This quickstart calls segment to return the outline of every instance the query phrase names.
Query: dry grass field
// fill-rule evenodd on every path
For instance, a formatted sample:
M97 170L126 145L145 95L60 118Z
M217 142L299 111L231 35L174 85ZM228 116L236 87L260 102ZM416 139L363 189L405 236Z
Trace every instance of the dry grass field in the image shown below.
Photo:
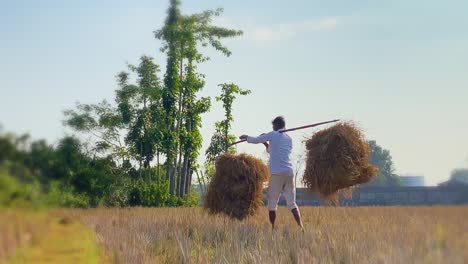
M70 219L74 223L82 223L95 233L94 237L106 253L106 262L121 263L468 263L468 207L369 207L351 208L317 207L302 207L302 214L306 229L304 234L296 227L292 216L286 208L279 208L276 231L270 230L265 208L258 215L242 222L218 216L207 215L201 208L142 208L120 209L91 209L85 210L67 209L44 212L30 212L23 210L0 210L0 263L13 253L16 247L21 247L16 251L25 251L25 244L41 244L42 237L50 237L52 219ZM63 226L60 232L75 232L66 229L68 225ZM89 248L92 242L84 241L84 248ZM43 252L59 252L51 250Z
M468 263L468 207L363 207L359 208L303 207L302 214L306 229L303 233L296 227L292 216L287 209L281 208L277 217L278 227L274 232L269 228L265 208L259 215L242 222L220 217L208 216L201 208L154 208L72 210L63 212L74 218L78 218L95 231L99 242L116 263Z
M31 263L38 264L88 263L86 264L101 263L109 263L109 260L102 249L97 243L95 234L76 219L63 217L70 214L68 210L52 210L46 211L42 210L2 209L0 212L0 263L17 264L27 264Z
M0 209L0 263L3 263L3 261L13 254L15 250L25 244L32 243L41 237L48 229L51 220L45 212L32 212L27 210L15 209Z

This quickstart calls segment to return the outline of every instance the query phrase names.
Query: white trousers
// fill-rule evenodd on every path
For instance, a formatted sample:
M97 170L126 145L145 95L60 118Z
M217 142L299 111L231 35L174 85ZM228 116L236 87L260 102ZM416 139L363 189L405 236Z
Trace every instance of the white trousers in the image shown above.
M294 183L294 179L293 175L288 173L282 174L271 174L267 194L268 203L267 207L269 211L276 211L279 199L282 192L287 203L287 207L292 210L292 209L297 208L296 199L296 189Z

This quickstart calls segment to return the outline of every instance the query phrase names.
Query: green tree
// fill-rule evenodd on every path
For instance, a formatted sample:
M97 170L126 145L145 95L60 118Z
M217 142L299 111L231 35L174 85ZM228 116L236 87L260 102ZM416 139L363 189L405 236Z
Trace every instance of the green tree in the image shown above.
M65 110L64 113L65 119L63 123L78 133L82 133L88 135L92 135L95 139L95 145L92 150L95 155L109 155L122 164L126 160L131 158L129 150L122 140L123 129L125 128L123 118L120 114L117 109L104 100L100 103L96 104L83 104L77 103L76 109Z
M210 140L210 144L206 150L205 153L206 160L204 166L204 171L196 171L198 183L202 186L202 193L206 188L206 186L209 182L215 171L214 166L217 157L224 153L235 153L235 148L231 145L236 141L236 137L230 133L231 127L234 120L232 113L232 107L234 102L238 95L247 95L252 92L249 90L243 90L233 83L225 83L217 85L221 87L221 95L216 97L216 101L221 102L224 110L224 120L215 123L215 131Z
M160 81L157 75L159 68L150 56L142 56L139 66L129 65L129 69L133 72L137 74L137 85L128 83L129 73L121 72L118 76L118 80L120 88L116 92L117 109L120 114L123 123L128 130L125 139L126 144L130 152L139 164L140 172L142 168L149 172L150 164L156 155L157 161L157 168L159 169L159 159L162 148L162 135L161 130L165 127L162 121L163 115L163 110L161 102L162 92ZM151 174L149 174L148 179L151 183Z
M161 84L158 77L159 67L150 56L142 56L138 65L128 65L129 72L118 73L117 80L119 87L116 91L115 101L118 107L114 107L107 103L84 105L79 104L76 110L65 110L65 124L77 131L93 135L97 140L92 150L94 155L99 154L97 158L86 160L89 166L79 166L70 172L78 174L80 178L75 178L72 183L78 192L86 192L91 196L93 205L101 202L101 198L106 197L104 202L117 206L122 206L127 203L131 184L131 180L122 179L124 173L134 179L147 179L147 184L151 185L153 179L159 181L161 173L159 163L162 150L162 139L164 124L161 120L164 116L164 110L162 106L162 93ZM156 170L151 170L151 162L156 158ZM135 75L136 82L132 83L130 78ZM71 164L65 164L64 168L69 168ZM156 182L155 186L164 187ZM74 153L70 151L64 157ZM66 171L58 174L67 175ZM74 157L75 163L80 160ZM101 192L100 196L97 192Z
M5 161L14 159L17 155L16 147L14 142L15 138L10 134L3 134L5 135L0 135L0 163L5 162Z
M468 184L468 168L458 168L460 169L456 169L451 172L450 181L457 181L461 182L466 183Z
M233 103L236 98L236 95L247 95L252 92L249 90L244 90L240 88L235 84L231 83L230 84L224 83L219 85L222 89L221 95L215 98L218 101L222 101L223 107L225 113L223 121L216 122L215 127L215 132L211 139L210 144L208 148L205 153L207 161L210 163L214 163L214 162L219 155L226 152L234 152L234 149L231 145L236 139L234 135L230 134L230 130L233 122L232 107Z
M114 167L116 167L111 158L106 158L90 157L83 151L82 144L77 138L71 137L66 137L61 139L55 151L55 155L54 164L50 173L52 177L51 181L56 180L60 181L65 187L72 187L70 191L88 195L87 196L92 200L90 205L94 206L98 205L103 197L110 191L109 186L115 181L117 177L121 177L121 172Z
M130 84L130 73L126 72L119 73L117 79L119 87L116 91L116 98L117 108L104 101L99 104L78 104L76 110L64 110L65 118L64 123L75 131L93 135L97 139L93 151L105 157L110 156L123 167L131 167L132 162L139 164L138 170L148 169L152 160L156 156L159 165L159 159L162 148L162 131L164 124L161 120L163 116L163 110L161 101L162 95L161 85L157 75L159 68L150 56L141 56L139 66L129 65L129 71L137 75L136 84Z
M151 57L143 56L138 66L129 65L130 72L137 75L136 85L130 82L130 73L122 72L117 76L119 88L116 92L116 108L105 102L95 105L78 104L76 110L65 110L65 124L76 131L91 134L97 139L93 151L103 157L112 157L119 166L132 175L136 175L133 165L138 164L138 172L147 174L151 183L151 163L156 156L157 179L160 179L159 164L160 155L165 157L165 174L168 180L170 194L181 198L189 195L193 172L197 166L196 161L202 145L202 138L199 130L201 126L201 115L210 109L210 98L198 97L198 94L205 85L204 75L197 71L197 65L209 59L198 51L199 46L210 46L228 56L232 53L220 43L222 39L240 35L242 32L212 25L213 17L221 15L222 10L208 11L190 15L181 15L179 0L171 0L164 26L155 32L156 38L162 41L161 51L167 54L166 70L162 84L157 75L159 69Z
M198 52L198 45L213 47L227 56L232 53L221 43L221 39L238 36L243 32L212 25L213 17L221 15L222 9L210 10L191 15L182 15L180 9L180 0L171 0L165 24L161 30L155 31L155 35L163 44L162 51L166 53L167 60L162 97L165 114L164 122L166 128L163 132L163 145L166 158L166 174L169 181L170 193L182 197L188 194L193 171L196 166L196 161L201 145L201 137L198 130L201 125L200 115L208 110L210 105L207 98L196 99L196 94L204 87L203 75L196 72L196 65L209 59Z
M177 115L177 110L176 99L178 98L180 90L180 81L179 70L180 52L178 49L178 29L182 15L180 9L180 1L172 0L167 12L167 16L164 27L155 33L157 38L163 40L163 46L162 51L167 53L166 71L164 79L164 87L162 95L162 101L165 112L164 118L165 126L163 133L163 145L166 158L166 175L169 181L170 194L174 194L175 186L175 162L177 155L178 143L178 139L176 135L176 128L175 123Z
M55 206L80 206L97 205L103 196L109 193L109 187L119 173L111 159L90 157L85 153L81 143L78 139L71 137L62 138L57 147L50 146L45 140L30 141L29 136L25 135L18 137L12 134L0 135L0 145L2 149L9 150L0 162L0 169L3 173L4 180L2 188L7 192L13 190L9 201L17 200L30 205L37 205L41 204ZM61 204L60 200L68 201Z
M379 173L378 177L376 177L368 184L374 186L399 186L400 184L399 176L395 172L394 166L391 155L389 150L385 149L380 146L372 139L369 143L371 150L371 155L369 159L370 163L375 166L379 169Z

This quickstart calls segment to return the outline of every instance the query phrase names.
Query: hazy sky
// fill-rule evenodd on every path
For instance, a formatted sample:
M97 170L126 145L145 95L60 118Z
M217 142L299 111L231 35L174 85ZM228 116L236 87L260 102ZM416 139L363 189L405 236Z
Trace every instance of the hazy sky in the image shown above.
M288 128L337 118L356 121L365 132L367 138L390 150L398 174L425 175L427 184L434 185L448 178L453 168L468 167L468 34L468 1L411 1L391 0L385 1L245 0L228 1L200 0L187 0L182 3L183 13L190 13L224 6L225 12L216 23L244 30L245 36L225 42L234 53L229 59L211 50L206 51L213 59L199 67L207 76L203 95L217 96L221 90L216 85L223 82L235 82L243 88L252 89L252 94L235 102L234 109L235 122L233 131L237 136L243 133L254 134L269 131L271 118L280 114L286 117ZM62 126L63 110L74 106L76 102L93 103L106 99L112 102L116 86L115 75L126 68L126 63L137 63L142 54L152 55L164 70L165 58L159 51L160 43L153 36L153 31L161 27L169 1L118 1L114 0L86 1L12 1L0 0L0 122L5 130L19 133L30 132L34 138L46 138L52 143L69 131ZM221 106L215 103L212 111L203 117L204 150L214 130L214 122L222 118ZM303 153L301 141L315 129L289 133L295 141L295 157ZM238 145L238 151L264 156L262 146Z

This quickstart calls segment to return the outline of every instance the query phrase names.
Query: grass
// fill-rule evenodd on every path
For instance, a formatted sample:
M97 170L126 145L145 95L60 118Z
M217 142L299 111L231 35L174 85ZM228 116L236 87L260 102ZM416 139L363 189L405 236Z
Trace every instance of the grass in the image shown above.
M44 225L37 226L33 223L32 229L37 230L37 234L34 239L20 245L9 257L6 262L10 264L33 263L41 264L68 263L106 263L107 259L103 252L99 247L96 242L95 234L91 230L75 220L60 215L66 214L67 210L60 210L58 211L53 211L37 213L29 213L28 218L32 222L39 219L44 219ZM17 216L22 214L16 212Z
M0 263L2 263L14 253L17 248L37 241L43 234L47 232L51 220L45 211L34 211L19 209L0 209Z
M299 231L289 211L283 208L278 213L278 228L274 231L270 230L267 220L267 212L263 209L259 215L242 222L231 220L223 217L206 215L200 208L109 209L74 210L69 213L82 221L96 232L98 240L116 263L468 263L468 222L463 220L468 218L468 207L384 207L340 208L324 207L316 208L308 207L301 209L306 229L305 234Z
M357 208L305 207L301 210L306 230L303 234L296 225L290 212L284 208L279 209L277 221L277 229L273 231L269 227L266 210L262 209L259 215L242 222L219 216L209 216L200 208L142 208L120 209L89 209L85 210L69 209L35 212L20 210L0 210L0 264L9 256L9 263L468 263L468 207L361 207ZM106 258L98 245L105 249Z

